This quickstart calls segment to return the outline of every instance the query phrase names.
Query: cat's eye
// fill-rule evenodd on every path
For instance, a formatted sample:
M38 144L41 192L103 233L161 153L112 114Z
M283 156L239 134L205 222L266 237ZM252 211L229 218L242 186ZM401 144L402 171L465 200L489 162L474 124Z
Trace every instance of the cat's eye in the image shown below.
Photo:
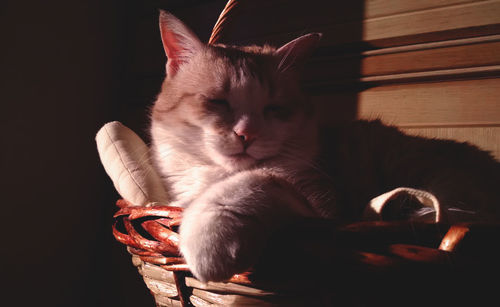
M222 106L229 106L229 102L225 99L208 99L208 101L210 104Z
M229 110L230 109L230 105L228 101L225 99L208 99L207 98L206 103L209 107L224 108L224 109Z
M277 118L280 119L287 119L291 114L291 110L287 107L279 105L267 105L264 109L264 115L268 116L272 116Z

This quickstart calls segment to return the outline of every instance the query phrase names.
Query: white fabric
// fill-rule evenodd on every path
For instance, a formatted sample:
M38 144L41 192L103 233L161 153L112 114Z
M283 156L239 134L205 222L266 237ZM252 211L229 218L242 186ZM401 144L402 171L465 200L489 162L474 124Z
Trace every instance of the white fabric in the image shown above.
M154 202L159 202L168 203L168 195L161 183L161 179L153 167L150 162L149 149L139 136L119 122L115 121L106 124L100 129L96 136L97 147L101 161L107 173L112 180L117 191L123 198L137 206L144 206L149 203Z
M365 210L364 215L365 219L371 219L375 216L380 216L383 208L390 200L402 194L410 195L416 197L423 206L433 208L435 212L435 221L438 222L441 220L441 206L439 202L436 197L432 194L426 191L405 187L400 187L378 196L372 199Z

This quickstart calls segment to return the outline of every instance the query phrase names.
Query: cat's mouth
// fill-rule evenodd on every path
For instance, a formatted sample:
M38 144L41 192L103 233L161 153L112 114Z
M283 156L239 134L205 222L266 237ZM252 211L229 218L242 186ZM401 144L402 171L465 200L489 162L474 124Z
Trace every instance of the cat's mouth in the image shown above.
M251 156L246 152L240 152L242 153L233 154L229 155L230 158L236 160L244 160L249 159L256 160L255 158Z
M234 167L235 166L238 168L244 168L249 167L253 165L257 162L257 159L250 155L246 152L242 152L240 153L228 155L226 156L227 158L233 166Z

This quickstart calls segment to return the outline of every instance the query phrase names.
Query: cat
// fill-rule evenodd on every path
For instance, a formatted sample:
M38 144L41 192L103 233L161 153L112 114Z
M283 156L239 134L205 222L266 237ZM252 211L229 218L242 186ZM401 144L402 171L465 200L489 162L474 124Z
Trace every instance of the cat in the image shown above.
M250 46L204 45L187 26L168 12L160 11L161 36L167 58L166 77L151 111L151 150L154 164L171 196L173 205L185 208L180 234L180 250L195 277L202 281L221 281L247 269L257 260L268 236L275 228L297 216L318 217L344 222L359 220L365 206L371 198L401 186L414 187L432 192L448 210L444 217L450 220L498 219L500 199L498 185L500 177L500 164L488 154L469 144L408 136L378 121L354 121L324 129L319 127L313 107L300 85L301 67L317 46L321 37L319 33L306 34L278 48L267 46ZM416 210L413 217L429 218L429 212L422 214Z

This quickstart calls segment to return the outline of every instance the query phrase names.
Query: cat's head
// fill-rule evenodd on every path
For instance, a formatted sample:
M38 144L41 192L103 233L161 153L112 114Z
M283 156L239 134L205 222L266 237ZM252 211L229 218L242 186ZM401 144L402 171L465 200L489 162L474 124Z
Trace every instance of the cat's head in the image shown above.
M167 141L174 149L198 154L201 159L220 165L227 169L245 169L261 161L270 159L286 152L300 149L300 143L296 139L306 127L311 116L311 109L302 93L299 81L299 69L307 57L315 48L322 35L315 33L302 36L278 48L267 46L260 47L254 46L241 47L218 45L205 45L179 20L163 10L160 14L160 27L163 44L168 59L166 66L167 75L152 111L152 136L155 147Z

